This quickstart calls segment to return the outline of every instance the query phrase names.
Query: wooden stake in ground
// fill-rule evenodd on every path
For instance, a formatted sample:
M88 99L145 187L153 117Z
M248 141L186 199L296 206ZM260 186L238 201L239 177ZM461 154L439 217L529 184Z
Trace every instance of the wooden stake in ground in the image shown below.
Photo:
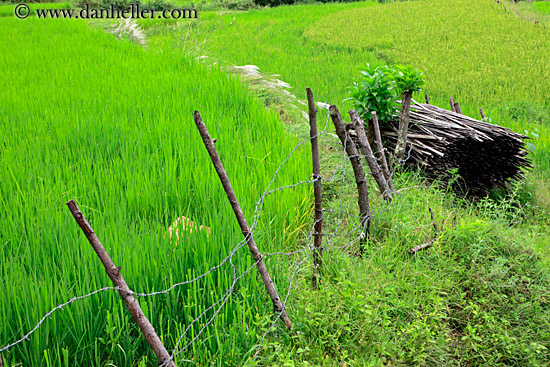
M361 162L359 153L352 139L346 132L344 124L337 108L335 105L331 105L329 111L338 136L345 148L353 169L358 191L358 203L362 225L364 225L365 231L365 237L368 237L370 230L370 214L367 181ZM360 251L362 254L364 239L366 238L362 237L360 243Z
M399 118L398 138L397 143L395 150L395 156L400 159L402 159L405 157L407 142L408 129L410 118L410 111L412 96L412 92L404 91L402 95L401 106L401 110Z
M479 110L482 120L486 120L484 119L486 118L483 110L480 106Z
M313 289L317 289L317 274L321 264L322 249L320 248L322 241L322 224L323 219L322 200L322 188L320 172L320 167L317 122L317 111L311 89L307 88L306 90L309 110L310 128L310 134L312 150L312 161L314 184L315 210L314 225L314 252L313 256L314 262L314 268L312 280Z
M362 152L366 159L372 173L377 183L383 198L391 201L390 196L390 190L382 170L378 164L367 138L363 122L356 111L350 109L349 114L354 126L358 141Z
M457 102L455 102L454 107L455 112L461 114L462 114L461 108L459 103Z
M119 293L128 309L144 335L147 341L159 360L160 364L164 364L169 361L171 361L166 365L170 367L175 367L175 363L170 360L170 356L154 329L152 325L142 311L138 301L133 295L131 291L120 272L120 267L116 267L112 260L105 250L95 233L73 199L66 203L73 216L101 261L108 275L115 287L119 288Z
M450 99L450 103L451 111L456 112L454 99L452 96Z
M202 138L204 144L208 152L228 198L241 229L253 258L256 263L257 269L274 306L275 312L280 313L281 317L289 330L293 327L286 312L273 282L271 279L261 254L255 242L249 226L242 210L239 204L223 165L217 153L216 149L207 129L198 111L194 111L194 120Z
M425 100L426 104L430 104L430 102L428 94L425 94Z
M375 141L377 146L378 156L386 181L391 192L395 191L394 190L393 184L386 158L384 151L380 130L379 123L376 112L372 110L371 114L372 120L375 136Z

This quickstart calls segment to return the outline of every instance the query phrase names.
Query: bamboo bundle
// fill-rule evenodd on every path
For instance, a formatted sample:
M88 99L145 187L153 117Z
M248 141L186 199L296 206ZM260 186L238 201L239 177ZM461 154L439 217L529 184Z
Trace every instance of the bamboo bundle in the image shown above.
M429 177L439 179L446 183L451 179L450 170L457 169L460 176L455 189L464 190L471 196L482 196L487 194L488 190L501 187L511 180L523 179L523 172L532 168L531 162L526 156L525 141L528 137L503 127L480 121L456 112L446 110L432 105L415 103L411 106L406 165L420 166ZM390 152L394 151L397 142L398 130L398 119L381 126L384 143Z

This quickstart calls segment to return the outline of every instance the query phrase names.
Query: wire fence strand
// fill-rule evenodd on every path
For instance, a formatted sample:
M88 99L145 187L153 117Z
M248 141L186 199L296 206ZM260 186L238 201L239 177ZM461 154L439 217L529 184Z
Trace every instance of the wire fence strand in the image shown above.
M350 230L340 231L342 224L342 216L361 221L361 216L344 211L344 202L347 180L346 174L348 162L351 157L345 154L347 138L344 143L342 160L335 165L328 178L318 177L271 189L271 187L287 162L291 159L295 152L311 140L327 134L328 124L330 117L327 113L327 118L322 131L312 137L305 138L294 147L276 169L270 181L255 205L251 229L242 240L238 242L222 260L203 273L190 279L175 283L164 289L150 292L140 292L131 290L127 293L139 297L150 297L167 294L179 287L196 282L219 270L227 263L231 266L232 276L231 285L223 292L222 296L209 306L190 322L178 337L170 355L170 359L160 365L165 367L183 353L200 338L203 333L213 322L231 298L238 282L252 271L259 261L272 257L283 256L290 258L296 255L302 255L295 263L288 279L289 283L282 303L284 307L277 314L259 341L254 360L258 357L266 338L275 327L278 321L288 305L293 290L297 275L315 250L311 243L315 233L315 224L324 218L326 213L336 213L335 227L333 231L321 233L327 241L319 248L325 252L328 251L346 249L360 241L365 235L366 220L361 222ZM277 251L263 254L261 258L239 273L233 259L235 255L247 242L256 231L263 208L265 198L279 191L290 189L303 185L312 184L318 180L325 182L332 182L340 179L341 188L338 203L338 209L323 209L321 218L313 222L303 245L298 249L289 252ZM0 348L0 353L6 351L27 340L57 311L75 302L89 298L100 293L121 290L117 287L104 287L79 296L74 297L56 306L42 316L32 329L19 339ZM183 345L186 336L193 327L211 311L212 313L193 338ZM370 212L370 219L388 209L391 204L383 201ZM348 237L355 236L342 245L334 245L335 239ZM405 164L410 156L410 148L406 159L398 161L399 165ZM185 358L180 362L191 362ZM390 175L395 175L395 169Z

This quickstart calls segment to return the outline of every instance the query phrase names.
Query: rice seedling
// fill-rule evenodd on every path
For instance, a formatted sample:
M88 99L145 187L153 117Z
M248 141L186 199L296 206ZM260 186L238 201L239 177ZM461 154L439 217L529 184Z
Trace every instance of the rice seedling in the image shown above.
M199 110L207 123L246 215L252 220L255 205L277 167L296 144L296 138L287 135L278 117L250 95L247 88L218 68L207 69L175 51L142 48L77 20L1 19L0 24L0 79L3 85L0 91L0 326L0 345L10 344L32 328L42 315L62 301L109 285L109 279L63 203L74 197L132 289L143 293L164 289L175 283L191 279L219 263L242 237L193 121L193 110ZM109 365L126 366L149 365L156 360L115 292L99 294L59 310L28 340L2 354L5 365L48 366L68 365ZM232 298L200 339L179 357L203 365L210 360L215 365L239 365L257 339L255 320L261 315L272 313L268 296L251 273L238 283ZM229 262L207 277L163 295L140 299L143 310L170 351L187 325L191 328L182 341L184 346L195 337L208 320L204 317L191 327L191 321L221 297L233 279ZM288 249L291 233L303 221L309 189L302 187L277 192L267 198L255 239L263 251ZM271 188L307 179L305 152L299 150L282 170ZM168 227L182 215L209 229L194 231L180 229L177 242L166 235ZM266 261L276 282L283 289L287 267L274 258ZM232 260L239 272L253 264L248 253L241 248Z

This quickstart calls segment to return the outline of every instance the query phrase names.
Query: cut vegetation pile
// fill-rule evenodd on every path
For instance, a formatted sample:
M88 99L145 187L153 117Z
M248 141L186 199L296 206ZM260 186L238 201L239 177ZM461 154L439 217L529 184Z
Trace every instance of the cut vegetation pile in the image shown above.
M448 173L458 169L460 179L457 183L471 195L485 195L489 189L501 187L508 181L523 178L523 171L532 168L531 161L526 157L527 151L525 145L525 141L528 137L503 127L476 120L470 117L432 105L415 103L411 108L407 153L410 157L405 164L420 166L431 176L436 177L443 176L446 182L449 178ZM398 121L393 121L382 127L384 136L389 149L393 152L397 143Z

